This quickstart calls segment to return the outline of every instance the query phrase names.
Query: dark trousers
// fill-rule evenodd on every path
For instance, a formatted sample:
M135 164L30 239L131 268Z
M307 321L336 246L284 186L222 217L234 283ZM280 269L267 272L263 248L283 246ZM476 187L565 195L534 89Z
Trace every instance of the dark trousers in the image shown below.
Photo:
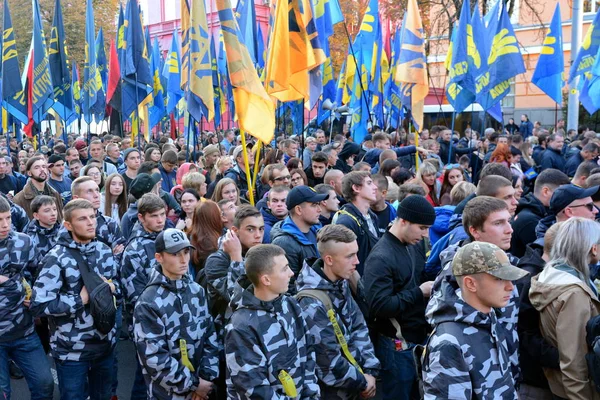
M394 340L383 335L379 335L376 346L376 356L380 360L382 369L379 376L382 382L382 400L416 400L420 399L417 376L414 362L413 353L414 344L409 344L408 350L396 350Z
M29 388L32 400L45 399L52 399L54 387L54 383L49 363L41 342L36 332L20 339L4 342L0 342L0 393L5 400L10 400L11 396L9 364L9 359L13 360L21 370L25 378Z
M55 359L57 373L59 381L59 387L61 396L61 400L86 400L87 396L92 400L105 400L110 399L112 387L112 372L114 360L114 350L108 354L93 360L81 361L63 361Z

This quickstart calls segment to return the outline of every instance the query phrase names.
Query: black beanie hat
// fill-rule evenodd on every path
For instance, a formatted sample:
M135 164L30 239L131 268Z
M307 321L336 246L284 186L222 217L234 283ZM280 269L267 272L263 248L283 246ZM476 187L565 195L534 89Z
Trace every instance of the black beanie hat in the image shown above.
M435 211L433 207L423 196L417 195L410 195L403 200L399 205L397 211L397 217L415 224L430 226L434 224L436 217Z

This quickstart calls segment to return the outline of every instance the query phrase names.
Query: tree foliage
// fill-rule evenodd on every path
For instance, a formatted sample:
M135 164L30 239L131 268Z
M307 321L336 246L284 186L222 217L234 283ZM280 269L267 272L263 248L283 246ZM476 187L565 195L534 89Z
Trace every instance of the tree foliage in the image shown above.
M75 62L81 67L84 61L85 47L86 0L61 0L65 32L70 60ZM8 0L16 39L16 43L22 70L31 43L32 27L32 2L28 0ZM115 38L119 0L93 0L96 34L102 26L104 33L106 50L108 51L111 38ZM49 42L49 36L54 14L55 0L38 0L47 43ZM0 4L1 9L4 4Z

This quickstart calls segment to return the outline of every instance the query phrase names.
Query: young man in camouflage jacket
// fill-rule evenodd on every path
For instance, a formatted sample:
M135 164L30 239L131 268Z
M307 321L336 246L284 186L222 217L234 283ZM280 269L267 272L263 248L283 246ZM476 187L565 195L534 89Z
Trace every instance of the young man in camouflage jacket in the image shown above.
M306 260L296 282L300 305L304 312L308 330L315 344L317 371L322 399L348 399L371 398L375 396L376 388L376 378L380 368L364 317L352 295L348 281L355 271L358 264L358 247L355 234L348 228L342 225L327 225L318 232L317 243L321 259ZM304 297L305 290L319 291L329 298L330 303L335 313L336 321L346 342L347 351L341 346L328 313L328 307L321 301L313 297Z
M135 304L154 273L156 264L155 255L155 240L160 232L164 229L166 218L165 204L159 196L148 192L138 200L138 216L139 220L135 225L128 243L125 249L122 261L120 274L123 287L126 307L128 318L133 315ZM142 373L141 366L138 362L131 396L131 400L145 399L147 390ZM129 331L133 336L133 326L130 322Z
M134 313L134 331L136 348L148 389L148 397L152 399L168 400L175 399L207 399L213 388L212 381L218 377L219 369L219 346L211 315L208 312L207 299L203 288L191 279L188 273L191 245L184 232L174 229L168 229L158 234L156 241L156 260L158 264L147 285L137 300Z
M511 264L508 257L499 247L490 243L474 241L460 248L452 261L452 269L455 279L451 276L445 276L441 283L440 288L432 297L427 308L427 319L434 329L427 346L423 360L423 380L425 399L518 399L516 382L511 372L510 349L506 337L501 331L501 323L498 318L496 310L506 307L512 296L514 286L512 282L526 276L527 272Z
M301 400L321 398L315 372L315 354L306 331L306 324L300 307L295 299L285 295L290 280L293 275L283 250L278 246L267 244L260 244L250 249L246 255L245 266L247 275L239 278L230 306L233 312L225 331L225 350L227 365L227 391L229 399L293 399Z
M32 399L52 399L54 385L48 361L40 340L34 330L33 319L28 309L31 295L27 295L27 287L32 283L31 278L37 265L35 261L35 249L30 238L24 234L15 232L11 225L11 208L9 202L0 196L0 397L9 400L11 395L9 365L9 359L14 360L24 374L30 390Z
M52 354L55 360L62 399L82 399L88 394L92 400L103 400L110 398L114 350L116 342L116 326L107 334L103 334L95 328L89 305L89 293L83 282L80 270L81 266L75 257L81 257L89 269L108 282L114 295L120 301L119 283L117 277L117 266L111 248L96 239L96 213L91 203L83 199L74 199L67 204L64 209L66 231L62 231L55 247L44 257L38 279L35 283L30 309L35 316L49 316L51 338L50 342Z
M24 233L31 238L33 244L36 250L36 256L41 261L44 255L48 253L52 247L56 244L61 225L57 220L57 215L56 198L44 195L39 195L32 201L31 206L34 218L29 223L25 229Z

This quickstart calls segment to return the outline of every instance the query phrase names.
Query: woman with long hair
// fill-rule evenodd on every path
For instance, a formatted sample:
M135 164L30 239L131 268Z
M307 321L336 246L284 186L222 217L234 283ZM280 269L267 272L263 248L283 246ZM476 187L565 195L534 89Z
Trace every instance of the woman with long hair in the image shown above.
M104 179L104 175L100 167L99 167L95 165L86 165L88 166L84 167L82 176L89 176L93 178L93 180L97 183L100 190L101 192L104 188L105 183Z
M306 174L303 170L300 169L290 170L291 181L290 185L292 189L293 187L307 185L308 181Z
M146 161L150 161L154 162L159 163L161 159L161 152L159 148L157 147L150 147L145 151L144 156L144 160Z
M284 155L283 151L277 148L273 148L267 152L264 162L265 165L276 164L281 163L283 164Z
M544 368L544 373L548 381L550 389L555 398L596 400L600 397L589 374L586 358L588 347L586 340L586 324L591 318L600 314L600 303L597 289L590 277L589 265L594 265L599 261L600 227L594 220L575 217L567 220L559 227L550 254L550 259L540 274L532 278L529 296L533 307L540 312L539 326L543 337L552 346L559 350L559 368Z
M491 155L490 162L503 164L510 170L512 162L512 155L508 145L503 143L499 143Z
M296 157L293 157L289 159L286 165L286 167L289 169L287 170L299 169L303 169L302 161L301 159Z
M439 194L441 187L440 183L436 178L437 173L437 169L432 163L428 162L423 162L417 173L416 177L418 182L428 191L426 198L430 204L434 207L440 206L439 199Z
M196 276L201 269L203 269L207 257L218 250L218 241L223 232L223 225L220 207L214 202L209 200L198 204L195 209L193 214L191 227L189 233L190 241L194 248L191 255L191 263Z
M451 204L451 190L456 184L465 180L463 171L461 167L457 164L450 164L452 165L447 165L442 176L442 184L440 192L440 204L442 206Z
M120 224L121 219L127 210L128 206L127 199L127 189L125 181L121 175L117 173L110 174L106 181L106 189L101 199L101 205L100 210L103 215L111 217L117 221Z
M231 201L235 202L236 205L240 206L240 194L239 189L235 183L231 178L222 178L217 184L213 193L212 200L216 203L224 199L227 199Z
M201 198L199 194L196 190L192 189L185 189L182 194L180 203L182 211L177 222L176 228L184 231L187 233L191 227L194 210L198 203L201 202Z

